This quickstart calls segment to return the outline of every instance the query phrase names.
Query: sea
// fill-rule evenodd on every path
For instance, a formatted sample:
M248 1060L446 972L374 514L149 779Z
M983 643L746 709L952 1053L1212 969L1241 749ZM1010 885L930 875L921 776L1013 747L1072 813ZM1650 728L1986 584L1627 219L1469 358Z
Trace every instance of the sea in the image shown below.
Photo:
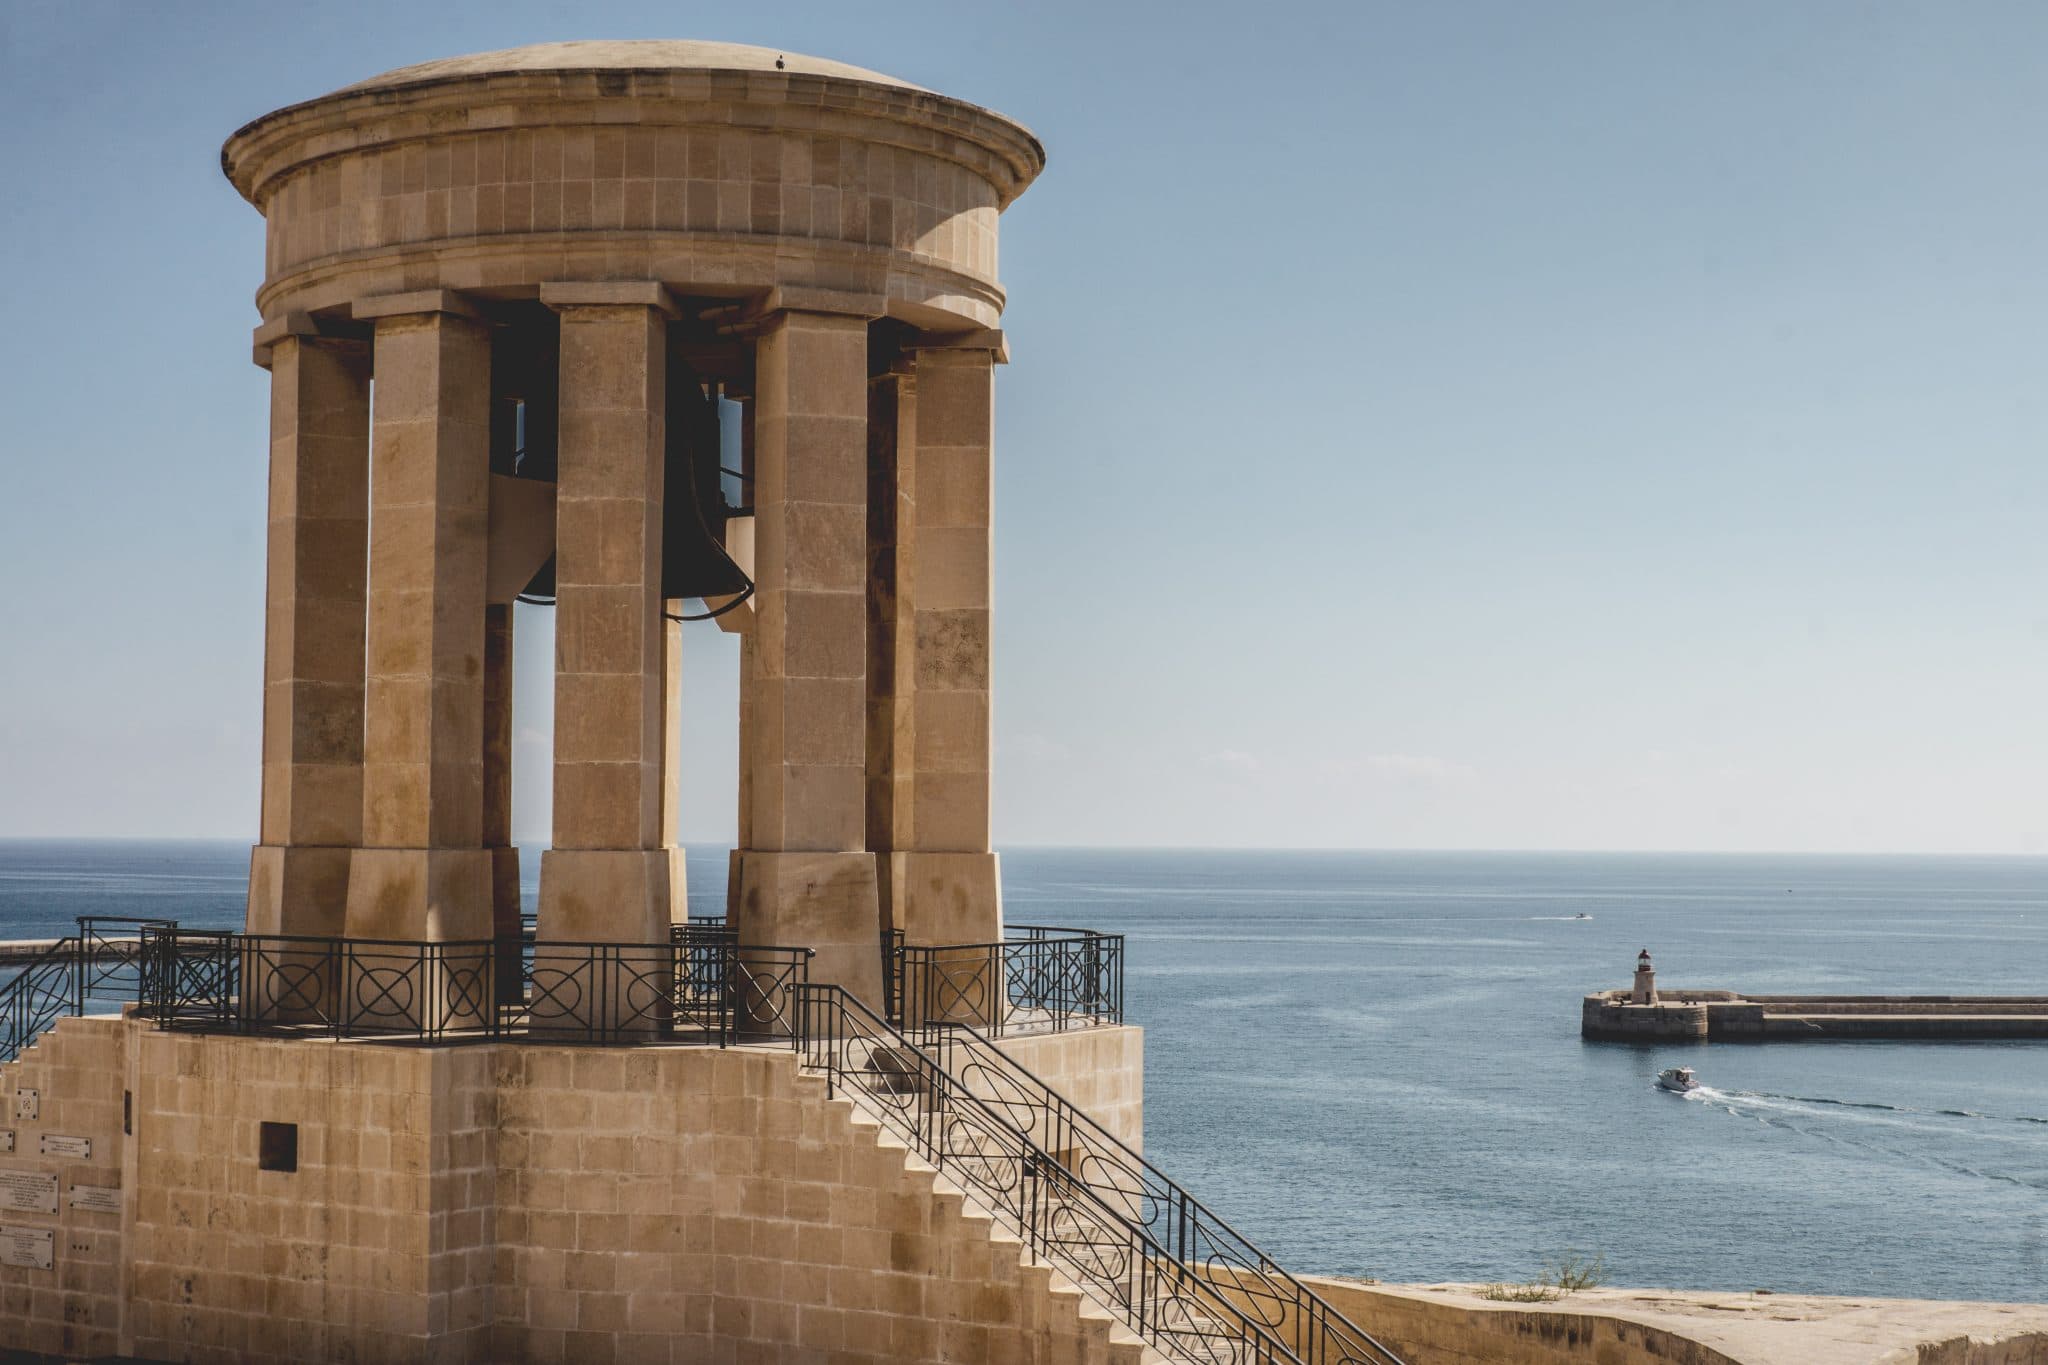
M1598 1260L1606 1284L1902 1297L2048 1301L2048 1043L1587 1044L1577 1033L1582 995L1628 984L1638 949L1653 951L1662 985L1778 992L2048 994L2048 859L2008 858L1013 849L1002 856L1007 920L1089 927L1127 936L1126 1017L1146 1030L1146 1154L1290 1270L1405 1281L1526 1281L1562 1255ZM0 842L0 938L63 934L77 914L164 914L192 926L234 927L240 919L248 846L194 843ZM692 848L693 909L720 912L724 849ZM1705 1086L1683 1097L1656 1088L1656 1072L1677 1063L1695 1067Z

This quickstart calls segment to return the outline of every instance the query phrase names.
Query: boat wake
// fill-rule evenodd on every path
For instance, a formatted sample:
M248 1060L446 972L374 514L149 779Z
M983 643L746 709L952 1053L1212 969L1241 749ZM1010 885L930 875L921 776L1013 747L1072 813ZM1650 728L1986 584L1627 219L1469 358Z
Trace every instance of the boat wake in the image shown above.
M2016 1131L2018 1126L2048 1126L2048 1117L1990 1114L1967 1110L1923 1108L1822 1097L1809 1097L1742 1090L1726 1091L1703 1085L1680 1098L1711 1106L1727 1114L1866 1154L1929 1166L1959 1175L2037 1190L2048 1189L2048 1179L1992 1170L1900 1144L1914 1144L1916 1134L1950 1138L1961 1137L1996 1144L2018 1155L2017 1147L2036 1154L2041 1150L2038 1135Z
M1724 1091L1703 1085L1692 1097L1715 1101L1731 1109L1741 1106L1795 1110L1802 1107L1848 1110L1926 1118L1976 1120L1985 1122L2048 1126L2048 1116L2008 1115L1986 1113L1964 1109L1925 1108L1825 1097L1814 1097L1744 1090Z

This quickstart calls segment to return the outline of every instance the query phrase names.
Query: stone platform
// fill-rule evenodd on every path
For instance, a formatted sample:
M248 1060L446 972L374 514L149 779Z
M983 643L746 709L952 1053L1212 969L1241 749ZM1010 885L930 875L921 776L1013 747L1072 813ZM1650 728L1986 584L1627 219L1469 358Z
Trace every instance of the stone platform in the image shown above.
M137 1018L67 1018L0 1072L0 1127L13 1136L0 1170L1 1360L16 1352L202 1362L847 1362L1143 1363L1149 1350L977 1210L961 1191L780 1046L603 1048L501 1043L441 1046L166 1033ZM1137 1074L1118 1096L1103 1068L1140 1065L1139 1030L1116 1026L1031 1041L1032 1062L1049 1072L1095 1076L1106 1125L1135 1144Z

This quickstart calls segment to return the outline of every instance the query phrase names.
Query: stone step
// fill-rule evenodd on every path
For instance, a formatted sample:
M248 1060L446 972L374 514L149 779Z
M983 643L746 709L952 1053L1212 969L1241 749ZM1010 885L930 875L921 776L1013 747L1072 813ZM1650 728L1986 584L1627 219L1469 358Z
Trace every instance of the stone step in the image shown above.
M897 1155L905 1171L934 1202L937 1211L987 1239L992 1249L1017 1266L1023 1283L1046 1294L1053 1311L1062 1317L1070 1313L1109 1365L1183 1365L1148 1343L1055 1266L1029 1251L1023 1238L976 1202L969 1191L916 1153L878 1118L864 1111L860 1102L842 1088L829 1102L842 1111L865 1145Z

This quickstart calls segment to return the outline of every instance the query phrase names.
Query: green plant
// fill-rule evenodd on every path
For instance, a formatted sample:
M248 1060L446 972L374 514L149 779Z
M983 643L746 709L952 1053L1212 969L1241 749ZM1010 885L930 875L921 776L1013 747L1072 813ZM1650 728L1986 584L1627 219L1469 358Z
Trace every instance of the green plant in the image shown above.
M1563 1293L1554 1286L1532 1281L1528 1283L1512 1285L1500 1282L1490 1283L1478 1289L1478 1297L1492 1301L1525 1303L1555 1302Z
M1604 1253L1596 1253L1590 1257L1572 1248L1567 1248L1553 1256L1546 1257L1541 1282L1555 1286L1562 1293L1570 1293L1582 1289L1595 1287L1603 1283L1605 1274Z
M1544 1257L1542 1271L1532 1281L1513 1285L1497 1282L1481 1286L1478 1296L1491 1301L1525 1303L1554 1302L1571 1293L1596 1286L1603 1282L1605 1272L1604 1252L1588 1256L1571 1247Z

